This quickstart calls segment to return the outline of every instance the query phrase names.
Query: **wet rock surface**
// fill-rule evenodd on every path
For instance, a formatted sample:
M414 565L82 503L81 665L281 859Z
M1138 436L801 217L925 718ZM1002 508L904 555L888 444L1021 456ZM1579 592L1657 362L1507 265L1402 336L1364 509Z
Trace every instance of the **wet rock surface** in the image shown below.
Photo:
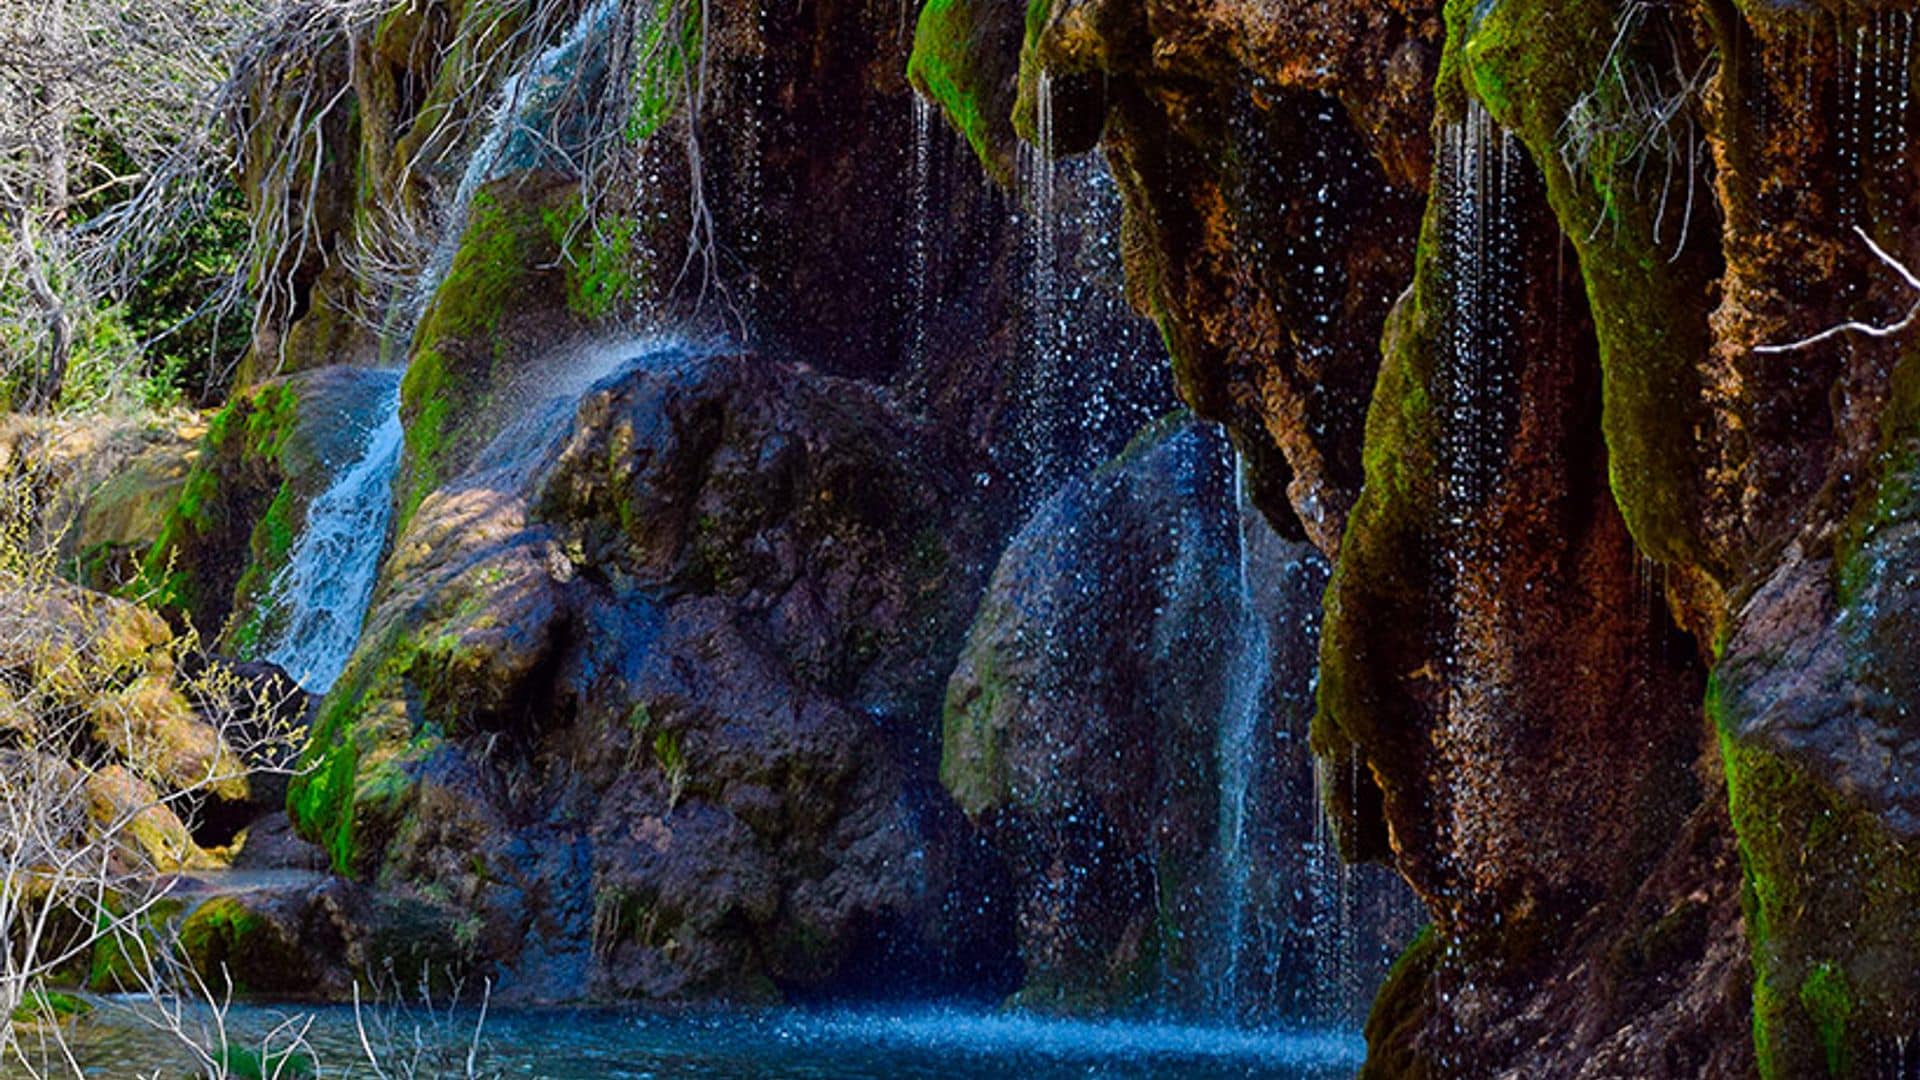
M947 693L941 779L1010 864L1026 978L1020 999L1040 1008L1124 1007L1143 998L1180 1011L1340 1017L1343 1002L1315 999L1348 992L1364 1003L1411 923L1392 917L1412 907L1377 869L1346 882L1331 861L1316 866L1314 774L1306 742L1325 561L1310 545L1277 537L1253 508L1234 505L1231 449L1217 429L1179 413L1142 432L1119 458L1050 499L1009 543L989 585ZM1324 916L1341 905L1323 894L1342 890L1357 913L1351 928ZM1237 791L1224 774L1235 757L1247 771ZM1338 953L1326 971L1302 958ZM1221 823L1237 814L1240 828L1223 838ZM1222 863L1232 848L1243 852L1243 867ZM1244 985L1226 986L1244 964Z
M1026 19L1012 130L1044 143L1043 113L1076 149L1098 131L1130 191L1128 228L1142 238L1129 277L1164 324L1189 400L1248 440L1263 424L1286 463L1255 488L1271 514L1285 475L1302 529L1338 560L1329 594L1316 744L1340 770L1367 778L1336 798L1350 852L1398 865L1436 914L1436 944L1413 950L1372 1025L1376 1074L1860 1074L1902 1069L1912 987L1881 962L1908 954L1912 884L1905 757L1913 690L1898 637L1908 620L1906 510L1913 424L1910 344L1853 334L1775 349L1851 319L1891 323L1911 300L1858 234L1912 265L1910 12L1833 6L1502 4L1398 5L1051 5ZM1309 375L1320 397L1287 393L1289 382L1345 353L1314 348L1306 274L1345 265L1341 331L1361 330L1347 383ZM1005 55L969 57L970 94L940 98L958 125L1010 77ZM1289 123L1322 160L1349 162L1338 185L1286 172ZM962 40L988 50L1009 15L964 6L977 21L969 38L923 23L927 48ZM1245 272L1306 235L1333 248L1262 277ZM1699 917L1678 953L1650 947L1625 969L1609 949L1668 936ZM1297 223L1316 197L1356 224L1344 231ZM1277 182L1257 192L1220 179L1252 173L1266 163ZM1735 953L1752 957L1752 1024ZM1409 286L1392 311L1353 305ZM1379 379L1363 357L1379 327ZM1345 109L1315 114L1319 94Z
M678 1000L845 994L864 986L993 988L1013 970L991 859L936 786L922 730L966 614L964 577L979 573L974 526L916 440L920 430L868 388L755 357L647 355L587 395L539 470L482 472L427 497L397 542L359 654L321 710L312 777L296 782L292 805L304 833L325 840L337 865L375 881L444 895L477 918L476 952L501 968L503 993L565 999L604 993Z

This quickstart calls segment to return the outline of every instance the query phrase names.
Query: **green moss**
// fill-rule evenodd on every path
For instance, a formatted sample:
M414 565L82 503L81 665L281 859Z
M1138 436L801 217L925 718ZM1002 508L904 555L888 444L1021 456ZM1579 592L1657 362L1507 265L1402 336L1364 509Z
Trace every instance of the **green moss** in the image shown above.
M1756 1056L1762 1077L1853 1076L1906 1035L1911 1017L1920 1013L1920 929L1911 914L1920 908L1920 855L1892 837L1871 812L1846 803L1796 763L1740 733L1729 694L1718 673L1710 682L1706 709L1718 732L1743 874L1743 902L1753 966L1753 1022Z
M927 0L918 17L907 75L917 91L939 106L947 119L965 138L989 174L1004 185L1013 180L1011 115L1014 98L1015 42L1006 40L993 20L1000 14L985 0Z
M1423 1028L1432 992L1431 982L1442 955L1442 942L1430 923L1422 928L1392 965L1374 1001L1365 1028L1369 1054L1360 1072L1361 1080L1412 1080L1441 1074L1434 1064L1415 1044Z
M651 137L670 119L688 94L695 65L704 47L703 6L678 0L652 0L645 24L638 28L632 48L636 61L629 80L631 107L624 130L628 140L638 143Z
M503 181L475 195L459 247L415 334L415 349L401 387L401 405L405 431L405 485L398 503L397 529L402 530L421 501L445 479L460 453L473 449L477 440L466 424L480 414L504 373L499 369L514 358L514 346L507 336L509 319L552 293L545 279L560 257L551 221L568 204L577 206L578 192L571 184L531 190Z
M674 810L683 793L688 776L688 766L678 732L662 729L655 732L652 741L652 747L654 758L669 786L668 811Z
M28 994L23 1002L12 1011L11 1021L16 1024L56 1023L91 1013L93 1007L90 1003L68 994L40 989Z
M296 500L291 482L283 482L266 512L255 526L250 543L251 558L235 589L235 611L245 613L245 617L222 636L226 650L242 658L253 658L271 613L266 603L272 582L286 564L301 524L303 513Z
M255 593L276 571L291 546L296 525L291 493L285 488L284 452L300 417L298 390L286 383L269 383L239 393L211 418L197 458L155 542L142 559L136 579L124 590L169 613L187 616L211 638L228 611ZM237 553L249 535L248 557L237 578L220 576L217 565ZM250 500L250 491L273 484L281 485L273 501L262 510Z
M447 361L437 348L429 346L417 351L404 376L401 391L401 409L407 420L403 442L411 464L410 486L400 501L399 521L403 525L428 494L439 486L442 460L444 456L449 414L455 395Z
M327 850L337 873L363 878L375 871L380 842L404 815L415 785L408 767L430 755L440 742L436 732L414 730L404 702L404 685L422 650L418 639L392 632L383 643L356 659L324 703L301 761L301 771L289 782L289 815L299 833Z
M1640 549L1657 560L1711 566L1702 540L1696 433L1705 419L1696 365L1711 343L1702 297L1719 271L1713 224L1697 215L1682 247L1679 204L1661 212L1663 193L1684 204L1686 193L1643 182L1646 173L1663 175L1663 164L1644 162L1655 134L1636 121L1626 92L1623 66L1643 62L1649 70L1677 68L1663 33L1624 33L1615 19L1648 17L1643 9L1557 0L1508 0L1489 6L1471 0L1451 0L1447 5L1449 36L1441 90L1443 99L1464 91L1481 101L1496 121L1519 137L1547 182L1549 201L1579 259L1600 348L1605 436L1613 495Z

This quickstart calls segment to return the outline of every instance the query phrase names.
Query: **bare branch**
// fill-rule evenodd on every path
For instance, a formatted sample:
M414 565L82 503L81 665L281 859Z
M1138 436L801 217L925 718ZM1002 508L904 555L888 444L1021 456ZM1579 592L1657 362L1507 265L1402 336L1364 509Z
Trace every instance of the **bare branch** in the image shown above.
M1915 300L1902 318L1892 324L1878 325L1855 321L1845 322L1791 343L1755 346L1753 352L1763 354L1778 354L1796 351L1851 333L1858 333L1877 338L1889 338L1902 333L1920 319L1920 296L1916 296ZM1920 278L1903 263L1880 247L1864 229L1854 226L1854 231L1881 263L1892 269L1911 290L1920 295Z

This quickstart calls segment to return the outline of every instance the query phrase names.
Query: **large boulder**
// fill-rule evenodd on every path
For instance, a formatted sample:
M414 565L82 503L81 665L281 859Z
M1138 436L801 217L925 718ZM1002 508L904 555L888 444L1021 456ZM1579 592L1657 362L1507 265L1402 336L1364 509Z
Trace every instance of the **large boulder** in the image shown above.
M945 661L962 628L978 540L944 463L881 393L789 364L672 350L639 357L555 414L551 403L530 406L528 425L510 425L470 473L425 497L394 545L359 653L321 708L309 773L294 784L294 819L346 872L441 898L476 916L476 957L499 968L502 992L527 997L629 996L757 1000L927 985L990 992L1007 989L1011 958L986 853L937 787L925 752Z

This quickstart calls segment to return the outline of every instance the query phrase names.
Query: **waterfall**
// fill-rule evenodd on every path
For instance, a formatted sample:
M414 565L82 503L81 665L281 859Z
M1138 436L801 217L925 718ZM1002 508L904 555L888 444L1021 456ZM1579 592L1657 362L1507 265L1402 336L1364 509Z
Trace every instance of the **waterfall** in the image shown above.
M1912 98L1914 12L1875 10L1836 21L1836 46L1840 57L1837 94L1839 118L1834 138L1844 183L1837 195L1839 224L1874 228L1882 224L1880 204L1900 198L1905 189L1908 159L1908 118Z
M309 693L325 693L342 672L356 644L378 573L391 516L392 480L399 463L404 434L399 412L401 374L393 372L371 415L360 452L307 508L306 524L268 590L265 609L275 613L260 655L286 669ZM514 169L526 168L549 154L565 154L566 138L557 138L552 126L592 79L581 76L596 34L604 39L620 9L618 0L598 0L586 7L558 42L534 53L504 80L487 112L486 127L467 160L437 244L401 304L414 323L425 310L448 272L465 228L469 208L482 185Z
M1307 890L1311 913L1308 930L1314 945L1312 961L1316 1018L1338 1023L1353 1011L1355 994L1353 958L1358 949L1353 906L1353 869L1340 855L1328 831L1325 807L1329 806L1330 762L1314 755L1311 804L1303 808L1314 826L1306 856Z
M1100 465L1143 425L1164 414L1176 401L1162 343L1151 325L1140 319L1125 299L1120 235L1121 199L1117 184L1098 153L1053 159L1039 146L1022 142L1017 149L1021 270L1019 278L1020 364L1007 372L1003 393L1015 403L1009 419L1010 438L997 440L994 455L1005 473L1014 477L1021 506L1029 511L1071 477ZM1054 88L1043 74L1036 78L1036 142L1054 140ZM938 288L929 282L931 304L938 305Z
M1496 837L1516 833L1519 823L1495 817L1521 812L1485 796L1510 789L1500 764L1498 717L1506 713L1504 673L1510 669L1497 586L1501 560L1481 528L1490 500L1497 496L1505 437L1502 407L1514 397L1510 383L1518 355L1516 331L1519 236L1514 191L1525 165L1517 143L1477 102L1443 132L1436 170L1441 212L1443 327L1434 374L1434 393L1440 432L1440 534L1432 538L1437 611L1432 609L1438 676L1445 697L1433 742L1454 790L1438 815L1446 833L1446 926L1458 927L1481 893L1477 877L1493 864ZM1441 941L1454 984L1442 997L1471 988L1471 973L1457 968L1460 942L1451 931Z
M470 207L481 186L515 169L524 168L550 153L565 157L565 147L546 126L568 105L572 96L594 81L581 75L589 41L597 31L609 31L620 9L619 0L597 0L586 7L558 42L534 54L505 78L488 108L486 126L468 159L447 211L447 221L407 300L407 311L416 321L431 301L451 265L465 228ZM604 63L605 49L595 55Z
M1222 1016L1239 1016L1244 1001L1241 962L1248 949L1246 933L1253 871L1250 830L1250 805L1254 797L1258 737L1267 706L1273 643L1251 566L1251 516L1260 513L1250 505L1246 489L1246 465L1236 461L1233 471L1233 503L1237 556L1235 586L1237 591L1236 650L1227 673L1228 681L1223 713L1216 734L1219 804L1215 843L1223 921L1217 1009Z
M1017 151L1018 189L1025 198L1023 245L1027 260L1024 288L1026 324L1023 404L1025 408L1022 441L1034 453L1028 468L1044 482L1033 494L1044 495L1072 468L1070 439L1075 430L1063 377L1062 320L1069 315L1060 303L1059 265L1064 251L1058 212L1059 164L1052 155L1052 94L1049 76L1043 70L1035 79L1036 136L1033 144L1022 142Z
M308 505L305 526L270 586L267 605L279 613L278 630L262 650L262 656L285 669L306 691L325 694L342 671L354 647L373 591L391 515L391 482L400 458L403 433L399 415L400 375L391 371L378 375L388 383L378 398L377 422L368 427L356 458L337 474L332 484Z

